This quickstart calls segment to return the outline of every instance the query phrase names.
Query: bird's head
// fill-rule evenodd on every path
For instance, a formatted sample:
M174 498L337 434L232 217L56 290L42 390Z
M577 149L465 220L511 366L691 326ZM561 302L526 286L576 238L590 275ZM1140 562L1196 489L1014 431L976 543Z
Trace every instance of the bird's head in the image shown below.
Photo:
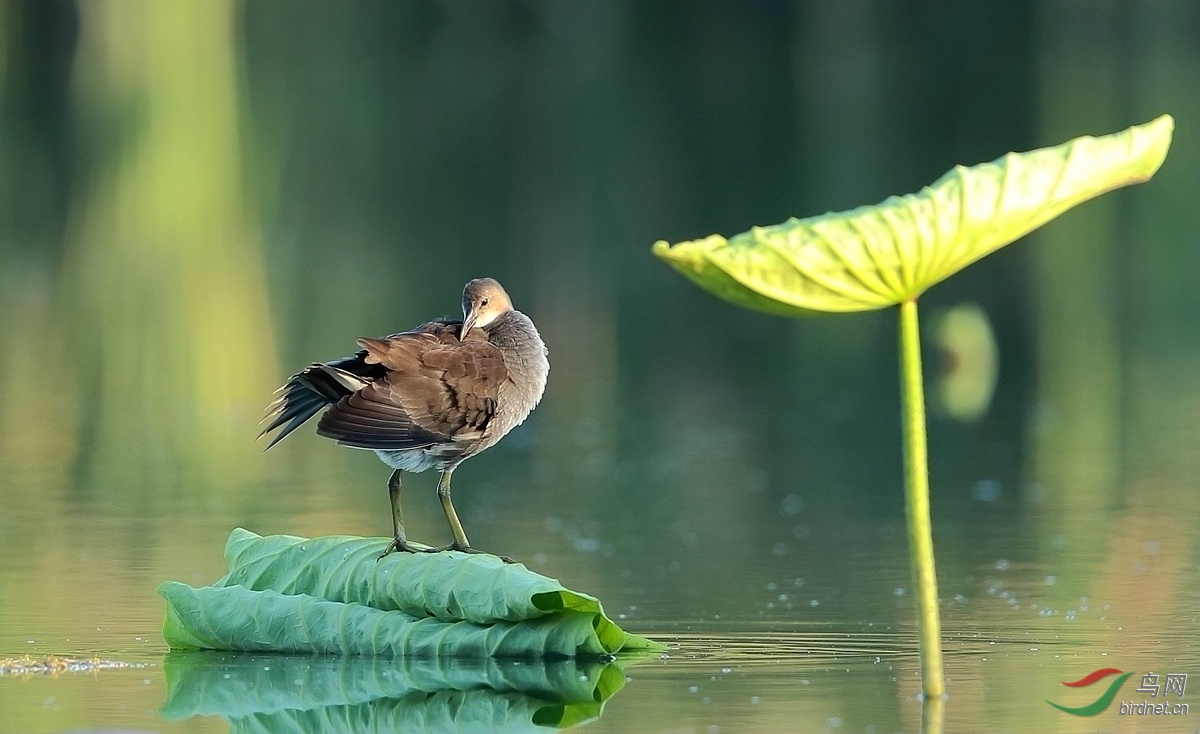
M471 328L483 328L505 313L512 310L511 301L502 286L493 278L481 278L469 281L464 288L462 305L464 318L461 334L464 338Z

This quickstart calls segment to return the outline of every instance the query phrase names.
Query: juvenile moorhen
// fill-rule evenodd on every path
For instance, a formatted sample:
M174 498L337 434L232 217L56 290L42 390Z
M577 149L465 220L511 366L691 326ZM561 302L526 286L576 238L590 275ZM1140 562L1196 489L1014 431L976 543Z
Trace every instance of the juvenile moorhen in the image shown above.
M531 318L513 308L509 296L495 279L483 278L469 281L462 292L463 321L434 320L409 331L382 338L359 338L360 352L330 362L313 364L291 377L280 389L281 396L267 408L269 423L259 437L278 429L268 449L323 409L316 432L349 447L373 450L393 471L388 482L393 518L393 540L380 558L393 551L414 551L407 541L400 501L401 471L418 472L435 467L441 472L437 492L454 537L454 543L431 551L452 550L474 553L450 499L451 474L461 462L493 445L526 419L543 395L549 369L546 348Z

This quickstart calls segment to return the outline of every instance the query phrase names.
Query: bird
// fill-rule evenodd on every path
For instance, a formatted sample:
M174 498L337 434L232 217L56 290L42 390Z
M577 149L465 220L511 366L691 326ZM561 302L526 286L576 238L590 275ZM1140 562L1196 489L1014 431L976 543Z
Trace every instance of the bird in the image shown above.
M542 398L549 371L548 350L531 318L514 308L506 290L493 278L480 278L467 281L462 294L463 320L436 319L407 331L380 338L358 338L359 351L347 357L312 364L289 378L277 392L277 399L268 407L260 438L274 432L266 451L322 410L315 432L344 446L373 451L393 470L388 481L394 536L380 558L394 552L418 552L408 541L401 506L401 473L438 469L437 494L455 540L447 546L419 550L483 553L471 546L451 500L450 488L453 472L465 460L494 445L526 419Z

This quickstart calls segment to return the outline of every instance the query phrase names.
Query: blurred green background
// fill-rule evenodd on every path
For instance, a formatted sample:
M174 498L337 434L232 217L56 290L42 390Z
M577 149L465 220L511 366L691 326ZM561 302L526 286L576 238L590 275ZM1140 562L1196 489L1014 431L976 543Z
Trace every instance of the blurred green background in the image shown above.
M998 375L987 411L968 421L931 405L932 506L943 597L988 598L981 571L1001 558L1062 579L1051 591L1065 599L1107 593L1146 626L1190 608L1191 626L1177 632L1195 661L1200 445L1200 135L1200 5L1190 0L936 4L913 2L364 2L0 1L0 653L159 651L157 582L170 577L203 584L221 573L220 545L231 526L304 535L388 533L385 467L370 454L338 448L305 428L265 456L253 437L272 390L303 365L353 352L356 336L384 334L456 312L464 281L493 275L541 328L553 365L545 400L526 425L456 474L455 501L474 542L596 593L648 629L737 621L910 622L903 512L894 314L885 312L795 322L741 311L709 297L649 256L650 244L742 230L915 191L953 166L1124 128L1170 111L1178 123L1170 157L1152 182L1089 202L932 290L922 301L927 337L948 308L977 303L993 332ZM429 475L405 482L411 538L448 541ZM975 348L948 360L931 338L926 361L932 402ZM1129 553L1153 541L1160 575L1140 586L1124 577ZM916 659L904 659L899 693L911 697ZM805 585L803 605L763 588ZM103 719L81 702L63 725ZM690 722L685 703L663 721ZM986 723L987 707L958 714ZM1035 610L1009 625L1041 623Z

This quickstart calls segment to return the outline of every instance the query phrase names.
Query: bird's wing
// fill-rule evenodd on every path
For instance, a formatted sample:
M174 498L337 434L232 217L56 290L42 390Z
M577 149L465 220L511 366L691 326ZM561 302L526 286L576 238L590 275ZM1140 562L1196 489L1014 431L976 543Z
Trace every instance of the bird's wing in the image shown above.
M366 363L368 351L364 349L355 354L325 363L315 363L290 377L277 392L279 396L267 409L264 421L270 421L258 436L260 437L279 429L268 445L268 449L284 438L322 409L387 374L382 365Z
M386 374L353 394L343 397L323 415L317 429L318 433L355 447L382 450L414 449L441 443L467 442L481 435L495 415L500 384L508 377L501 351L484 339L473 336L462 342L457 339L457 324L442 324L435 328L423 329L380 339L360 339L359 343L367 350L366 363L384 366Z
M368 350L362 349L354 354L324 363L314 363L290 377L277 392L278 397L267 409L263 420L268 423L259 436L278 430L268 445L269 449L323 409L362 389L372 382L385 376L388 369L376 362L367 362ZM438 341L456 341L461 322L438 319L416 327L410 334L422 333L431 335ZM406 334L393 334L386 338L398 338Z

